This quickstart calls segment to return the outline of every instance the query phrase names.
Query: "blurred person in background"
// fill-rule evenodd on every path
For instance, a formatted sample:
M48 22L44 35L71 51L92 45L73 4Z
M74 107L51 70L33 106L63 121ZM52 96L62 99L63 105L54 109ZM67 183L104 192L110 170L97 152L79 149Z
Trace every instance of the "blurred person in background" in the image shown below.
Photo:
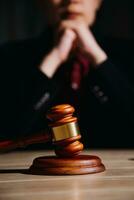
M85 147L100 147L104 148L119 147L133 147L133 142L132 138L134 129L134 89L131 77L132 73L129 67L133 68L133 60L129 52L126 58L124 54L117 55L117 49L110 48L113 43L94 31L93 27L99 10L103 4L103 0L40 0L39 2L43 10L45 17L45 22L47 26L42 34L39 38L9 43L1 46L0 53L0 59L1 71L0 75L1 87L1 116L0 135L1 141L8 139L16 140L18 138L28 135L32 135L46 129L48 124L45 115L48 110L51 106L63 103L71 104L75 107ZM124 48L124 44L122 42L119 47Z

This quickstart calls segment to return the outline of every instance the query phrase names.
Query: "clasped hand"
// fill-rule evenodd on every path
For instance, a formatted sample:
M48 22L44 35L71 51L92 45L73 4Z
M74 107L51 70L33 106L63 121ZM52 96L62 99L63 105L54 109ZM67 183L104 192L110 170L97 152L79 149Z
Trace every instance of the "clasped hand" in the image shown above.
M40 66L39 67L41 71L51 78L59 67L64 62L68 59L74 43L75 42L79 51L86 54L89 58L90 59L93 66L96 67L98 66L107 59L107 55L99 45L96 40L89 27L89 25L86 21L84 17L84 15L82 7L78 4L73 4L73 6L71 5L66 6L59 9L59 13L60 11L62 17L64 15L63 14L67 13L66 18L60 19L58 28L57 29L55 34L57 39L57 41L54 45L52 49L49 53L49 54L45 56Z

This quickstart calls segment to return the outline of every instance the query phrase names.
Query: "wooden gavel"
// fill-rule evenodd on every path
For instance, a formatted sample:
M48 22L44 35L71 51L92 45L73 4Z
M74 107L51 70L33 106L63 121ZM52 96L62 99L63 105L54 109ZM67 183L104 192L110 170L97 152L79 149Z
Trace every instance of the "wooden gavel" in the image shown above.
M72 116L75 110L73 107L67 104L62 104L64 105L60 105L50 108L52 109L48 112L47 117L51 121L50 126L52 130L53 139L53 143L55 146L55 151L56 155L60 156L69 157L77 155L83 150L83 145L79 140L81 137L79 129L77 122L77 118Z
M51 108L47 114L46 116L50 121L51 132L50 133L46 132L44 132L19 139L14 141L10 140L0 142L0 152L3 152L20 147L25 147L31 144L38 143L44 143L50 141L54 144L55 150L56 155L62 157L72 157L79 154L83 149L83 144L79 141L81 137L77 122L77 118L73 116L73 114L75 110L71 105L67 104L61 104L63 105L58 105Z

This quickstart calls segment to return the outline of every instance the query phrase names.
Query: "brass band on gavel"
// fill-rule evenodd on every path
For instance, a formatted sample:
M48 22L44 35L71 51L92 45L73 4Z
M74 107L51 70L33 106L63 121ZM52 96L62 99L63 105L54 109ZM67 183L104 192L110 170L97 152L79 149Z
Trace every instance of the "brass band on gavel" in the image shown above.
M80 135L80 132L77 122L69 122L71 123L66 123L66 124L54 127L52 127L53 135L53 141L58 141L73 137Z

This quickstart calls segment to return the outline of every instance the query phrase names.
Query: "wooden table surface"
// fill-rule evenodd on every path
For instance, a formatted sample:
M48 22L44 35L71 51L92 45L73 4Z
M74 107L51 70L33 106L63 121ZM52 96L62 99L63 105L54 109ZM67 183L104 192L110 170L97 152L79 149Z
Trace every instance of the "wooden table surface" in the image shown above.
M101 157L106 167L106 171L102 173L89 175L62 176L45 176L31 175L23 174L23 170L28 168L31 164L33 159L36 157L44 155L53 154L53 152L41 151L18 151L0 155L0 200L91 200L134 200L134 150L90 150L83 153L88 154L97 155Z

